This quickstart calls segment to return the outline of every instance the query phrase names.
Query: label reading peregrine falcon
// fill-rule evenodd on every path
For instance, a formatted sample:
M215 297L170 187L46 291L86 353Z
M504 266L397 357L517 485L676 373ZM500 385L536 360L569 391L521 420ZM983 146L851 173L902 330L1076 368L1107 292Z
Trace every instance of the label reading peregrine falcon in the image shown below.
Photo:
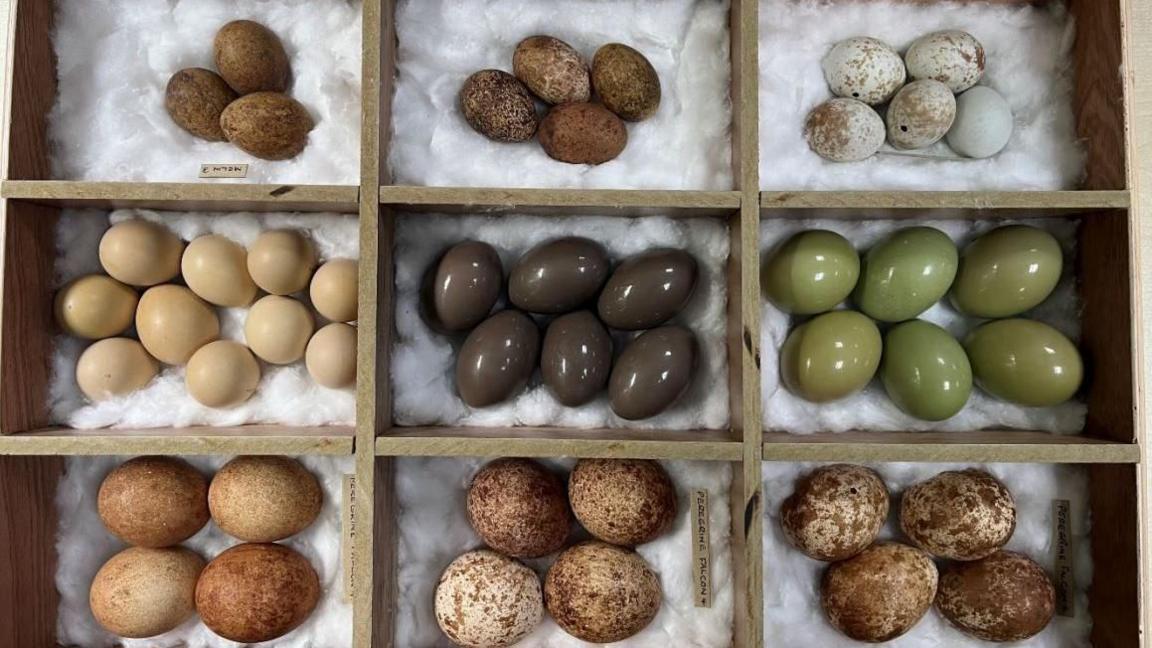
M697 490L692 493L691 501L693 586L695 607L708 608L712 607L711 576L711 564L708 495L707 490Z
M1072 535L1071 509L1070 500L1053 500L1053 531L1052 554L1054 582L1056 593L1055 607L1057 616L1075 617L1075 595L1076 589L1074 555L1075 547Z

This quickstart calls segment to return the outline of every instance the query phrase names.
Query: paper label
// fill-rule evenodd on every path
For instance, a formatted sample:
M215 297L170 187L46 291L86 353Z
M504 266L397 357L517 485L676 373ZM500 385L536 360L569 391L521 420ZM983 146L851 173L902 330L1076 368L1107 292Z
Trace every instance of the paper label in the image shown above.
M691 503L692 517L692 577L695 607L702 608L710 608L712 604L711 579L711 549L710 544L708 491L704 490L697 490L692 493Z
M341 553L343 572L343 597L346 602L350 602L353 596L355 575L354 560L354 548L356 533L355 483L356 479L354 475L345 474L343 479L342 500L342 526Z
M248 171L248 164L200 164L199 178L246 178Z
M1056 615L1063 617L1075 617L1075 595L1076 589L1074 563L1074 547L1071 528L1071 506L1069 500L1053 500L1053 540L1052 544L1054 579L1056 594L1055 603Z

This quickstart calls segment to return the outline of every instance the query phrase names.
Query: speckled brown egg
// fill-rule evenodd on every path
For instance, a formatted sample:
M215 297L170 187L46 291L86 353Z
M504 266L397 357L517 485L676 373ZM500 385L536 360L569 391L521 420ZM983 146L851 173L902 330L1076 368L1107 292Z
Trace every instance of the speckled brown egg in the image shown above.
M221 27L214 39L214 60L222 78L237 92L242 95L263 91L284 92L287 88L291 72L288 57L278 36L262 24L249 20L235 20Z
M168 81L165 94L165 109L178 126L194 136L210 141L225 141L226 137L220 125L220 117L226 107L239 97L236 93L217 73L201 68L187 68L176 72Z
M780 523L786 539L795 547L813 559L832 562L844 560L858 554L874 543L889 511L889 495L883 480L874 470L857 465L837 464L814 469L797 480L793 493L783 502L780 512Z
M1004 485L992 475L982 470L969 469L961 471L948 471L907 488L903 496L900 514L901 528L914 544L939 557L957 560L976 560L990 555L1006 544L1013 534L1016 524L1016 510L1013 496Z
M922 618L931 606L937 590L938 574L936 566L927 554L917 549L898 543L880 543L845 561L834 563L825 572L821 585L821 604L830 623L847 636L855 640L876 643L888 641L906 633Z
M197 581L205 565L204 560L191 550L181 547L159 548L130 547L113 556L102 566L93 579L89 593L89 603L93 616L99 624L114 635L129 638L148 638L173 630L195 614L194 598Z
M294 550L281 544L239 544L220 554L203 570L195 591L196 609L205 625L218 635L235 642L254 643L279 638L302 624L315 608L321 594L319 578L308 560Z
M918 39L910 45L905 57L909 76L914 79L931 79L942 82L954 93L960 93L974 86L983 76L985 69L985 51L981 43L969 33L957 30L947 30L928 34Z
M66 284L57 292L54 302L55 319L64 332L84 339L100 339L118 335L131 326L133 317L138 305L138 295L132 288L108 276L93 274L80 277Z
M986 558L971 562L959 562L948 565L941 574L936 605L941 614L959 629L984 641L1003 642L1022 641L1040 633L1054 617L1056 592L1053 583L1040 565L1026 556L1015 552L999 551Z
M229 535L248 542L272 542L290 537L310 526L320 513L323 503L323 496L319 482L300 462L288 457L272 456L239 456L230 461L216 473L208 490L208 501L213 521Z
M526 38L517 45L513 55L513 71L515 76L527 86L530 91L546 103L557 104L588 101L591 93L591 84L588 67L578 52L566 42L550 36L539 35Z
M158 372L158 365L138 341L129 338L117 337L97 341L85 349L78 359L76 367L76 382L82 393L92 402L97 402L136 391L148 385Z
M956 112L956 98L944 83L926 79L913 82L903 87L890 102L887 113L887 139L895 148L907 150L924 148L936 143L945 136L955 120Z
M627 143L628 135L623 122L614 114L599 104L585 103L570 103L553 107L541 123L539 133L539 140L546 153L555 160L575 164L601 164L614 159L623 151Z
M532 460L508 458L493 461L477 472L467 493L467 508L470 522L483 541L491 548L513 557L534 558L550 554L560 549L568 536L572 520L563 484L559 478L542 465Z
M884 122L874 109L862 102L854 99L836 98L820 104L808 114L804 128L805 137L811 150L827 160L838 162L854 162L866 159L874 155L884 143L885 135Z
M467 123L479 133L495 141L508 142L521 142L529 140L536 132L539 120L533 100L527 88L516 77L501 70L487 69L474 73L466 79L459 93L460 108Z
M461 555L444 570L436 588L434 600L435 615L440 628L454 644L467 648L502 648L513 645L532 632L540 623L543 617L542 593L539 578L531 569L515 560L492 551L478 550Z
M314 121L306 108L295 99L275 92L256 92L242 97L231 103L221 114L221 126L228 140L243 151L258 158L273 161L290 159L302 152L306 145L309 132L314 128Z
M609 43L599 48L593 58L592 83L601 100L607 108L624 120L635 122L646 119L657 111L661 100L661 89L659 77L648 59L636 49L620 43Z
M575 545L559 555L546 575L544 590L546 608L559 626L575 638L594 643L610 643L626 639L640 632L653 620L659 611L663 597L659 578L643 558L630 549L596 541L589 541Z
M568 490L573 512L587 531L598 539L617 545L633 546L654 540L672 527L677 516L677 496L674 485L665 469L657 461L632 459L583 459L578 461L571 473Z
M180 273L181 256L185 245L172 231L162 225L141 219L132 219L113 224L102 236L99 245L99 256L102 267L113 278L131 286L150 286L169 281Z
M165 364L182 365L188 361L196 350L219 337L220 329L219 319L215 310L186 287L168 284L151 287L140 298L135 320L138 335L142 344L151 355Z
M130 544L146 547L165 547L184 541L197 533L208 521L209 513L207 497L208 485L203 475L184 460L172 457L142 456L125 462L110 472L101 483L97 498L97 510L105 526L113 535Z
M899 54L889 45L875 38L863 37L852 37L837 43L822 60L824 76L835 96L855 98L870 105L877 105L886 102L900 89L906 78L905 65Z

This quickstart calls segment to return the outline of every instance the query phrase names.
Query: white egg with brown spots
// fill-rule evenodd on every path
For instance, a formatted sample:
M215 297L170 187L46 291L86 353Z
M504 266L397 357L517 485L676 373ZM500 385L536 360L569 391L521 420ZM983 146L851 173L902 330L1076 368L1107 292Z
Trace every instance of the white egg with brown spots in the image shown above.
M825 56L822 63L825 78L834 94L839 97L853 98L873 106L886 102L902 87L906 77L905 63L892 47L880 40L868 37L853 37L837 43Z
M861 466L842 464L819 467L798 479L792 494L783 502L780 512L780 523L786 539L801 552L817 560L834 562L852 557L873 544L887 518L889 509L889 494L883 481L874 470Z
M917 80L930 79L941 82L953 93L960 93L974 86L984 75L986 62L984 47L972 34L957 30L947 30L932 33L924 36L912 43L905 55L906 68L910 77Z
M341 323L331 323L318 330L311 338L306 348L305 363L309 375L320 385L333 389L339 389L353 387L356 381L357 329L349 324Z
M446 636L456 645L468 648L501 648L515 644L528 635L539 625L543 617L543 600L539 578L530 568L513 559L489 550L478 550L461 555L449 564L441 576L435 591L434 608L437 623Z
M896 148L904 150L920 149L930 146L943 138L952 126L956 116L956 100L951 90L942 83L934 80L918 80L907 85L899 91L889 104L887 114L887 140Z
M938 573L935 564L925 552L899 543L882 543L873 546L852 558L830 565L822 579L820 596L821 604L830 623L842 633L854 640L875 643L889 641L906 633L920 621L931 606L937 591Z
M855 162L864 160L876 154L885 141L885 128L883 120L873 108L856 99L836 98L820 104L809 113L804 126L805 137L811 149L823 158L837 162Z
M938 557L963 561L980 559L992 554L1005 545L1011 538L1016 526L1016 511L1014 499L1006 487L992 475L984 471L970 469L962 471L948 471L909 487L903 495L900 513L900 528L916 545Z
M323 503L323 494L317 478L297 460L288 457L272 456L241 456L235 458L221 468L213 478L208 490L208 503L213 521L229 535L248 542L273 542L290 537L309 527L320 513Z

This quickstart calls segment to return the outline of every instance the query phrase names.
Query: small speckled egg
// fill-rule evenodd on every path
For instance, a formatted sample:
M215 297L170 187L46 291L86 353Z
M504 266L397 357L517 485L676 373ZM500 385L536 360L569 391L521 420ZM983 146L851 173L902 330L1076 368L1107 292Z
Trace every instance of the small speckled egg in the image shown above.
M976 560L991 555L1009 541L1016 527L1016 507L1012 495L1004 485L990 473L975 468L961 471L946 471L908 488L903 495L900 513L900 524L903 531L914 544L938 557L961 561Z
M537 35L522 40L517 46L513 55L513 74L524 83L530 91L546 103L557 104L588 101L591 93L591 83L588 65L571 45L551 36Z
M573 512L585 529L596 538L616 545L633 546L652 541L670 529L675 521L677 513L677 494L671 478L658 461L633 459L580 459L571 473L568 490Z
M289 84L291 72L288 56L278 36L261 23L249 20L234 20L223 25L217 33L213 44L214 58L221 75L234 90L242 95L263 91L285 92Z
M817 314L830 310L845 300L855 287L860 271L860 257L850 242L835 232L817 229L798 232L773 251L763 266L761 277L765 296L782 311L795 314Z
M158 365L139 342L128 338L119 337L99 340L84 350L77 361L76 378L79 388L90 401L95 402L130 393L146 386L157 375Z
M258 92L241 97L227 106L221 114L220 125L229 142L246 153L262 159L274 161L290 159L301 153L307 144L309 132L314 128L315 122L307 108L291 97L273 92Z
M208 491L208 503L213 521L229 535L248 542L273 542L287 538L304 530L315 521L323 505L323 494L317 478L297 460L288 457L272 456L239 456L226 463L213 478Z
M604 106L626 121L634 122L646 119L655 113L661 102L661 87L659 78L654 68L646 57L636 49L620 43L610 43L600 47L593 57L592 72L592 83Z
M1011 138L1014 126L1011 109L1007 101L993 89L983 86L976 86L957 97L956 119L946 136L947 143L958 154L973 158L987 158L995 155L1005 148Z
M842 464L819 467L798 479L792 493L783 503L780 510L780 523L786 539L801 552L817 560L833 562L847 559L860 553L873 544L888 515L889 495L885 483L874 470L861 466Z
M204 476L186 461L173 457L144 456L128 460L110 472L101 483L97 498L97 511L104 525L113 535L130 544L146 547L162 547L174 545L195 535L208 521L209 513L207 497L208 485Z
M93 579L89 594L91 612L99 624L114 635L127 638L148 638L173 630L195 614L194 596L197 582L205 565L204 559L190 550L182 547L158 548L130 547L113 556L102 566Z
M579 543L560 554L546 575L544 590L547 609L558 625L570 635L591 643L610 643L624 640L640 632L653 620L659 611L663 598L659 577L640 555L629 549L597 541Z
M887 139L894 147L905 150L925 148L937 142L944 137L953 124L956 114L956 99L947 86L935 80L920 80L908 84L898 92L889 105L887 115Z
M845 561L834 563L825 572L821 586L821 604L831 624L847 636L858 641L878 643L895 639L912 629L928 611L936 594L938 582L937 568L929 556L920 550L898 543L880 543Z
M507 458L490 462L475 474L467 495L467 510L472 527L488 546L506 555L521 558L536 558L550 554L560 549L568 537L572 521L572 517L562 481L544 466L532 460Z
M197 350L188 361L185 377L187 391L198 402L211 408L226 408L238 405L248 400L255 392L260 380L261 373L259 364L249 349L240 343L227 340L219 340L208 344Z
M460 109L466 121L475 131L493 140L503 142L522 142L531 139L536 131L540 121L532 98L524 84L513 75L500 70L486 69L474 73L466 79L459 93Z
M302 303L292 298L274 295L267 295L259 300L249 309L244 326L245 341L255 355L266 362L282 365L295 362L304 357L307 345L314 331L314 322L311 314Z
M950 30L932 33L917 39L906 52L905 59L908 74L913 80L930 79L944 83L952 93L960 93L974 86L983 76L985 69L985 52L981 43L972 35L962 31Z
M349 322L357 320L358 294L358 262L351 259L332 259L320 266L313 277L310 285L309 294L314 308L324 317L334 322Z
M54 303L55 319L64 332L84 339L100 339L118 335L126 330L132 323L133 315L137 309L138 299L137 293L130 287L108 276L92 274L78 278L65 285L57 292Z
M180 272L180 262L183 243L172 231L162 225L139 219L132 219L115 224L104 233L99 244L99 257L104 270L113 278L131 286L151 286L171 280Z
M226 138L220 124L220 116L227 106L238 98L237 93L215 72L202 68L187 68L178 71L169 79L165 94L165 107L174 123L192 135L210 141L224 142Z
M273 295L286 295L304 290L308 287L317 261L316 251L310 240L301 233L294 230L270 230L260 234L250 248L247 255L247 266L249 274L258 287Z
M877 39L866 37L853 37L837 43L822 60L823 71L830 88L835 96L853 98L874 106L888 101L903 85L906 77L905 65L899 54L889 45Z
M246 262L247 253L244 247L221 235L212 234L195 238L185 249L180 266L185 282L191 290L204 300L216 305L228 307L241 307L249 305L257 295L257 287L248 273Z
M885 138L885 128L883 120L875 110L863 102L854 99L836 98L819 105L810 112L806 120L804 130L806 139L811 149L823 158L837 162L854 162L864 160L874 155L883 145Z
M515 560L489 550L479 550L464 554L454 560L442 574L436 588L434 602L436 621L444 633L454 644L467 648L502 648L513 645L532 632L543 619L543 600L539 579L531 569Z
M135 320L140 341L148 352L159 361L171 365L184 365L196 350L219 337L220 329L219 319L215 310L186 287L168 284L151 287L140 298Z
M979 561L952 563L946 567L941 575L936 605L941 614L960 630L985 641L1000 642L1022 641L1038 634L1047 626L1054 616L1056 595L1054 585L1042 567L1030 558L1019 553L1000 551Z
M330 323L316 332L309 341L305 353L305 364L310 376L320 385L333 389L349 388L355 386L356 378L357 333L356 327L343 323Z

